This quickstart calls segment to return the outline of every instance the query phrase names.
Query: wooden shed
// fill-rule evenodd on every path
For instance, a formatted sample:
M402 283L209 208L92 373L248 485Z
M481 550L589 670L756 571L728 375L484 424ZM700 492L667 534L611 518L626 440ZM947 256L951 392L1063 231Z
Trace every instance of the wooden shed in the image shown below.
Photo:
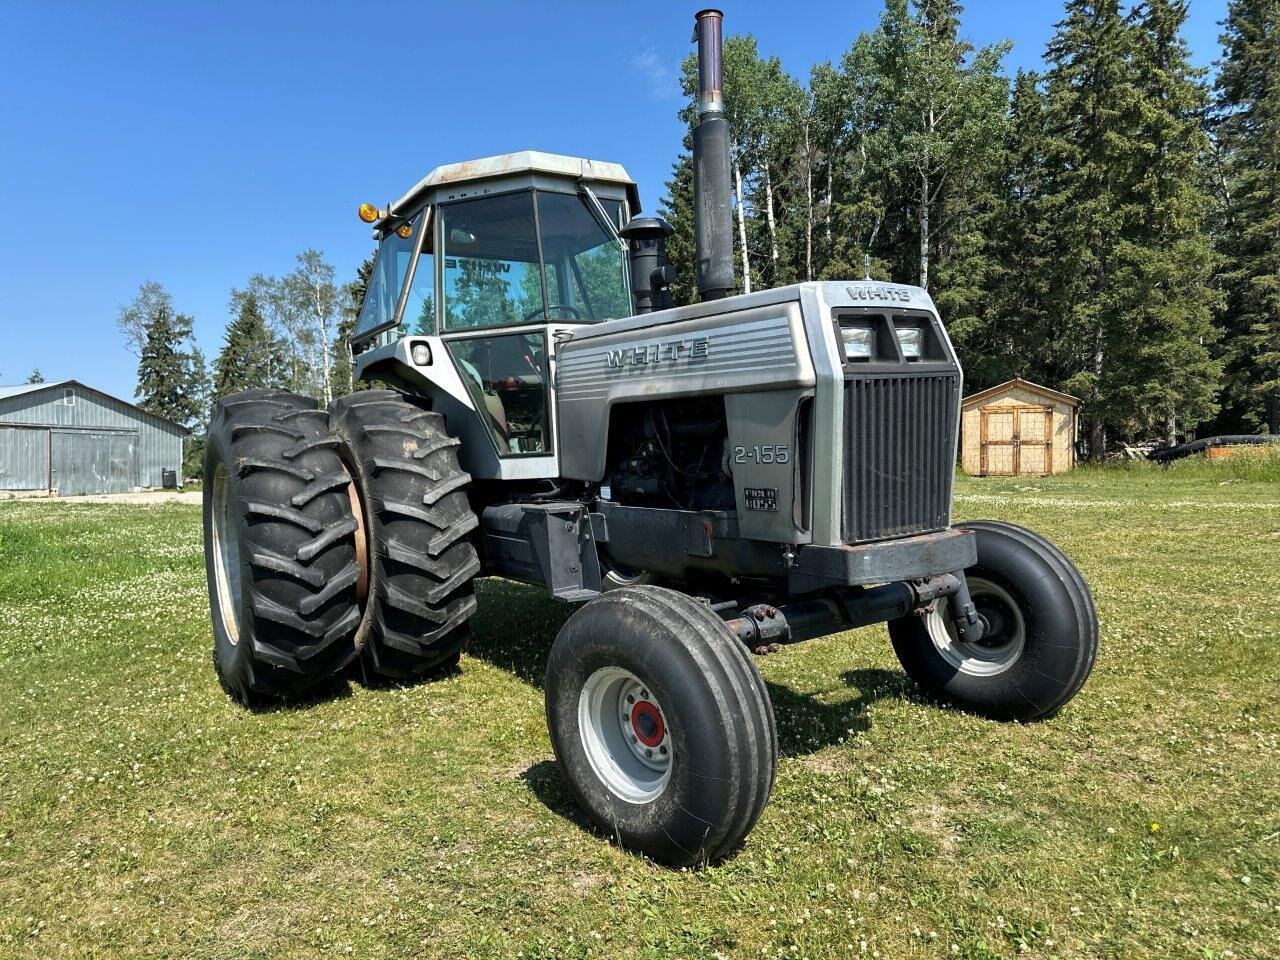
M999 475L1042 475L1066 472L1074 467L1079 398L1018 378L971 395L962 403L962 467L967 474L978 476Z

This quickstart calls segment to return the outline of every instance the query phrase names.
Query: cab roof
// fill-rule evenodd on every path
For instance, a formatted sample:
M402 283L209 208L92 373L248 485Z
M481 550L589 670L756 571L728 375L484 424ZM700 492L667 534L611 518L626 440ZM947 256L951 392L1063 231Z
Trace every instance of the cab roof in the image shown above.
M433 189L457 183L469 183L525 173L548 175L587 181L622 185L626 191L633 216L640 211L638 192L634 181L620 164L527 150L490 157L443 165L436 168L389 206L387 215L379 224L403 213L423 199L423 195Z

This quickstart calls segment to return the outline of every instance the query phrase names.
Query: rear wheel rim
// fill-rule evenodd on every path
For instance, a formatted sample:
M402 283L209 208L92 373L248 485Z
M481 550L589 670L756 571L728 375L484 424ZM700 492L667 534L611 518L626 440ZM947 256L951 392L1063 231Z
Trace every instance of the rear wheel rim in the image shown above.
M241 568L239 542L235 534L235 523L232 513L232 501L226 463L218 463L214 474L211 506L212 524L214 583L219 613L230 643L236 645L240 635L239 606L241 591Z
M597 776L614 795L627 802L641 804L650 802L662 794L670 778L673 754L669 725L661 707L649 686L633 673L618 667L604 667L590 674L580 693L578 715L580 736L588 762Z
M1025 649L1027 631L1024 617L1015 598L1002 585L978 576L967 576L966 580L975 608L986 624L983 637L976 644L965 641L959 637L945 599L937 601L925 619L928 634L939 654L949 665L964 674L989 677L1003 673L1017 661Z

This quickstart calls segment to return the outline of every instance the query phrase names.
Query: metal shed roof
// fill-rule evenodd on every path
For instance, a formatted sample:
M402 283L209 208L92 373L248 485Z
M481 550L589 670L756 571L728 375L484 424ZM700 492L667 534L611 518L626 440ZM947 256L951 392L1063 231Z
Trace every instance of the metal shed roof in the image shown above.
M57 381L53 382L43 382L30 384L10 385L0 385L0 399L26 394L49 388L60 387L73 381Z
M115 401L134 410L141 417L169 425L186 433L186 427L165 417L150 412L134 404L74 379L63 380L30 384L10 385L0 385L0 400L36 393L47 390L55 390L74 385L79 388Z

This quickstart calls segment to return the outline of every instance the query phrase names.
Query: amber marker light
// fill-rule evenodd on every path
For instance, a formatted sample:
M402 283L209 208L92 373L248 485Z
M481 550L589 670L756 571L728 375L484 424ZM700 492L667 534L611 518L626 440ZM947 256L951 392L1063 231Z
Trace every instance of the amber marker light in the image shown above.
M374 205L367 203L361 203L358 209L358 215L361 220L366 223L374 223L379 217L379 211Z
M402 223L396 230L397 235L403 239L408 239L412 236L413 230L411 223Z

